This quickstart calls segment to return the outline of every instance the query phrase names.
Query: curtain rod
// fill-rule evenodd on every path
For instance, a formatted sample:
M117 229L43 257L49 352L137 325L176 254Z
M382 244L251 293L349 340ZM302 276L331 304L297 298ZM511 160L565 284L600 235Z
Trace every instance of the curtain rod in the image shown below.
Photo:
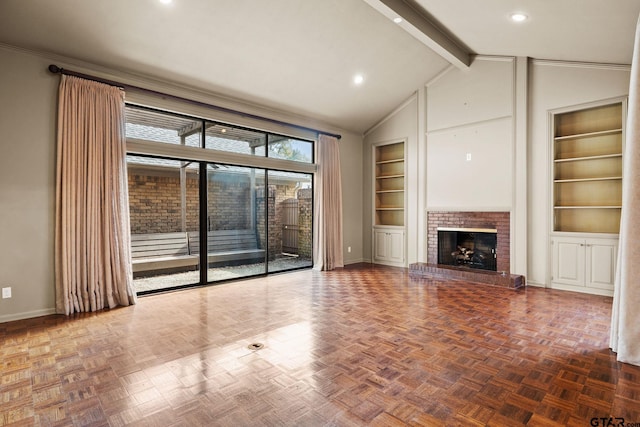
M341 135L322 131L312 128L291 123L261 116L211 104L161 92L132 85L126 84L85 74L61 68L56 65L52 64L47 68L51 73L58 74L68 75L98 82L113 86L119 87L125 90L129 89L144 92L163 97L172 99L191 104L216 110L222 112L241 116L247 118L254 119L280 125L291 127L305 131L309 131L341 139Z

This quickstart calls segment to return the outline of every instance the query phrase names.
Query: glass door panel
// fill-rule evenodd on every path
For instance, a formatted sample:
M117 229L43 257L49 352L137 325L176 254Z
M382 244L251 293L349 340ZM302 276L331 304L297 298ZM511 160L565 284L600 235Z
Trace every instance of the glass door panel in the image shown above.
M268 272L275 272L308 267L312 267L313 191L311 174L297 173L278 171L268 171L269 206L268 225L269 246L268 251Z
M264 274L266 273L266 239L264 195L265 171L260 169L214 164L207 164L207 241L208 263L207 281L212 282Z
M135 288L137 293L145 293L159 290L175 288L199 283L199 261L190 238L199 228L198 212L199 208L198 185L199 181L198 164L194 163L167 159L128 155L127 159L132 261Z

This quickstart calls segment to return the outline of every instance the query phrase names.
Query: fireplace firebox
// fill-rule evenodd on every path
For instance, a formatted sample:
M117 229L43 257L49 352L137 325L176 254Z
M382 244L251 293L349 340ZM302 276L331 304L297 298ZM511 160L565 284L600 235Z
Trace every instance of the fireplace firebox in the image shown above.
M481 228L461 228L437 227L438 241L438 264L465 267L484 270L497 271L497 256L496 252L497 238L497 229Z

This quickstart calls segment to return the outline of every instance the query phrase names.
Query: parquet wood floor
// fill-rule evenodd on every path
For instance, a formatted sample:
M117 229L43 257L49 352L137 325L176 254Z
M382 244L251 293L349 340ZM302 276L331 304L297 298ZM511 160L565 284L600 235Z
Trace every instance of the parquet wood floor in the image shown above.
M71 317L53 316L0 324L0 426L136 425L143 426L361 426L458 426L590 426L592 417L623 417L626 423L640 423L640 367L617 363L608 346L611 298L534 288L511 290L484 285L410 278L407 270L361 264L332 272L305 271L140 298L136 306ZM263 349L250 350L249 343L264 343Z

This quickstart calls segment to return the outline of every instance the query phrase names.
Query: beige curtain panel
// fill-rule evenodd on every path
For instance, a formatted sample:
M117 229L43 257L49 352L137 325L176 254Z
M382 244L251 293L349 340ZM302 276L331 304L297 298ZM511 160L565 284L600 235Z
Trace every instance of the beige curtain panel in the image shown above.
M314 245L314 270L330 270L344 266L343 255L343 226L341 180L339 147L337 138L321 134L318 141L317 156L318 171L316 175L314 201L315 199Z
M640 18L637 27L631 72L625 147L624 155L622 209L618 262L612 311L610 346L617 354L617 360L640 366L640 263L640 248L638 244L640 240L640 53Z
M56 233L55 238L55 268L56 312L63 314L94 311L119 305L125 306L136 303L131 270L125 135L124 92L115 87L70 76L62 75L59 89L57 143Z

